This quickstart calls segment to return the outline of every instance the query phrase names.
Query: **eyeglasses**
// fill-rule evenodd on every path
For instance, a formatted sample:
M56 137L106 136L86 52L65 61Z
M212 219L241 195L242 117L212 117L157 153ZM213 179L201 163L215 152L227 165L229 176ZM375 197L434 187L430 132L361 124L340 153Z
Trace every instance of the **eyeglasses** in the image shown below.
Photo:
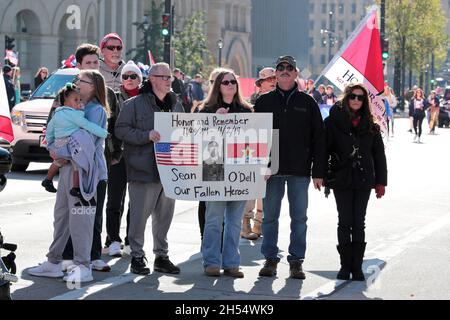
M224 80L226 81L222 81L221 84L225 86L228 86L229 84L236 85L237 83L237 81L235 80Z
M290 72L294 70L295 69L292 65L286 64L281 64L276 67L277 72L278 71L281 72L285 70L289 71Z
M160 78L164 81L172 80L172 76L168 75L170 76L166 75L151 75L154 77Z
M79 77L75 77L72 82L74 84L75 84L79 82L90 84L92 85L94 83L78 78Z
M353 100L357 99L359 101L363 102L365 98L365 95L359 95L351 93L349 96L350 101L351 100Z
M106 46L105 46L108 50L113 51L114 51L115 48L117 51L121 51L123 48L122 46L118 45L119 46L108 45Z
M274 76L270 77L269 77L261 81L264 81L262 82L266 81L270 81L271 82L276 80L276 77Z
M129 75L123 74L122 77L123 80L128 80L129 77L131 79L134 80L138 78L138 75L137 74L133 74Z

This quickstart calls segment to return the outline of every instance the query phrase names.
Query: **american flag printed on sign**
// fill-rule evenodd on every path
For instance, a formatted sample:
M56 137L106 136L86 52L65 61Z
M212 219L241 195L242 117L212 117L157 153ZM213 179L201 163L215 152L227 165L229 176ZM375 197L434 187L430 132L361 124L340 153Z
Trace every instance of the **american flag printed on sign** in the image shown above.
M161 143L155 143L155 152L156 156L157 164L161 165L172 166L198 166L198 145L190 143L166 142Z

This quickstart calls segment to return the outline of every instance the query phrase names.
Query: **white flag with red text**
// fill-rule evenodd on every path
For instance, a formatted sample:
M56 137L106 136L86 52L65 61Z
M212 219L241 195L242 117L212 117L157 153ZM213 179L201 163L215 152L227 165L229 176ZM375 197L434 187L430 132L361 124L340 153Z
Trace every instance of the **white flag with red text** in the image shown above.
M380 36L377 17L378 7L373 6L367 15L335 56L321 74L327 78L342 91L350 83L363 83L368 89L371 100L371 108L376 121L383 132L387 132L387 126L385 118L385 106L379 94L384 90L384 79L381 49Z

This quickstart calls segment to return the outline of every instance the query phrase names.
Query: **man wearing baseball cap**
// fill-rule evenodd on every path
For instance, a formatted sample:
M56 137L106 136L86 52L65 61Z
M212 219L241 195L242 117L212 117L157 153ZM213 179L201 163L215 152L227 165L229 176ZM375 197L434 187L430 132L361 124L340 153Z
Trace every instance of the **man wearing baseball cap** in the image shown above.
M305 258L307 225L308 189L312 175L313 184L316 189L320 190L325 173L326 156L324 126L319 108L315 100L305 92L299 91L296 81L298 71L295 59L291 56L280 56L276 62L276 68L277 86L275 90L261 96L257 100L254 108L256 112L273 113L273 128L279 135L278 144L278 150L272 149L271 170L271 176L267 176L266 196L263 200L264 218L262 227L264 236L261 251L266 260L263 268L259 271L259 276L274 277L277 272L277 265L279 261L278 234L280 211L286 183L289 203L289 212L291 220L290 242L287 259L290 266L290 277L297 279L305 279L302 265ZM278 168L274 168L274 164L278 162ZM278 159L273 157L278 153ZM273 145L277 145L275 139Z
M101 53L103 58L100 62L100 66L99 70L105 79L106 86L111 88L115 91L118 91L120 89L121 81L120 77L123 66L125 63L122 59L123 46L123 42L120 36L116 33L110 33L104 36L100 44Z

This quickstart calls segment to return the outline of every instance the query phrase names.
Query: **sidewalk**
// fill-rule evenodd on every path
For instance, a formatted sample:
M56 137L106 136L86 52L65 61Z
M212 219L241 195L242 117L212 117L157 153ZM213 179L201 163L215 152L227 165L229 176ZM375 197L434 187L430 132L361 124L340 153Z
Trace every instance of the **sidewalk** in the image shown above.
M334 289L339 257L335 251L335 219L324 219L316 214L319 210L312 208L311 220L307 222L312 231L308 233L308 238L314 237L314 242L308 245L307 254L304 266L307 279L303 281L289 278L289 266L286 259L289 242L290 221L286 199L283 203L280 225L279 244L282 257L278 267L278 276L273 278L259 278L258 273L263 264L264 259L260 252L261 240L253 241L240 239L241 267L245 275L244 279L238 279L222 276L218 278L207 277L203 273L200 250L200 235L197 214L197 202L177 201L174 219L169 234L169 253L171 260L181 268L180 275L169 275L153 272L153 261L151 231L151 221L147 224L145 249L152 273L148 276L138 276L129 272L130 256L110 259L106 254L103 258L111 264L112 271L107 273L94 272L94 282L83 284L81 289L68 290L64 282L60 280L31 277L22 271L21 278L22 285L18 284L14 289L15 299L54 299L58 300L87 299L91 300L104 299L122 300L137 299L163 300L170 299L178 300L213 299L243 299L258 300L275 299L292 300L316 297L318 292L324 292L324 287ZM321 220L319 228L310 226L317 223ZM324 237L324 230L329 228L331 232L326 232Z

